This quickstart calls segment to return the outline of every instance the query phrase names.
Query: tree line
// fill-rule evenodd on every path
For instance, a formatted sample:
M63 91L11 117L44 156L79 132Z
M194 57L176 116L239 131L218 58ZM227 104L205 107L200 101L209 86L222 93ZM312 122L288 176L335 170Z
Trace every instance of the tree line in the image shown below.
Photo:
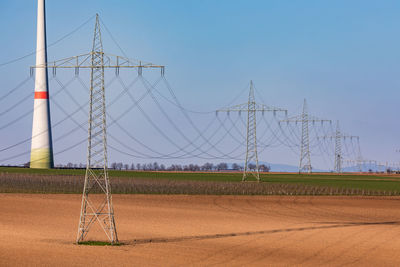
M110 169L121 170L128 170L151 171L194 171L192 172L199 171L243 171L243 166L236 163L233 163L230 168L227 163L223 162L216 164L211 163L207 162L202 165L194 164L188 164L184 165L178 164L172 164L168 166L156 162L152 163L148 163L140 164L142 163L132 164L126 164L114 162L110 165ZM270 166L266 166L264 163L259 166L259 172L270 172ZM255 170L257 165L253 164L249 164L248 167L251 170Z
M187 165L175 164L167 165L156 162L150 163L135 163L128 164L120 162L114 162L110 164L109 169L116 170L126 170L149 171L190 171L194 172L199 171L243 171L243 166L236 163L234 163L229 167L228 163L223 162L215 164L208 162L201 165L195 164L185 164ZM81 163L77 164L69 163L64 165L63 164L59 164L55 167L60 168L74 168L79 169L86 168L86 165ZM264 164L259 164L259 172L269 172L271 167ZM256 164L248 164L249 170L256 171Z

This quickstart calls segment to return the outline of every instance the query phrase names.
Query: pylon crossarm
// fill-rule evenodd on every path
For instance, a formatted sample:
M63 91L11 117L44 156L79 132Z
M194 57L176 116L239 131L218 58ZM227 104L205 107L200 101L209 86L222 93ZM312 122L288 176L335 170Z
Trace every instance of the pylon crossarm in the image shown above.
M343 139L359 139L359 136L346 135L342 134L339 136ZM329 139L333 140L331 139L335 138L337 137L334 135L326 135L324 136L317 136L317 139Z
M288 111L286 109L274 107L272 106L267 106L263 104L261 104L255 103L255 111L266 112L285 112L286 115Z
M302 117L300 116L295 116L293 117L288 118L281 120L278 121L280 122L297 122L301 121Z
M327 122L331 123L332 121L327 119L323 119L315 117L308 115L307 117L307 121L310 122L319 122L324 123L322 122ZM293 117L281 120L278 122L303 122L304 118L301 116L296 116L294 117Z
M256 106L249 111L266 112L283 112L287 113L287 110L285 109L268 106L261 104L254 103L255 105ZM220 109L216 110L216 112L236 112L234 111L246 112L249 110L248 103L244 103L244 104L235 105L231 107Z
M244 103L246 104L240 104L236 105L226 108L224 108L216 110L218 112L223 112L240 111L247 111L248 107L248 103Z
M134 60L123 57L96 51L76 56L66 58L33 66L30 68L72 68L83 69L87 68L90 69L95 68L99 68L98 64L94 65L92 63L92 56L99 57L103 56L102 68L159 68L163 69L166 67L162 65L157 65L137 60Z

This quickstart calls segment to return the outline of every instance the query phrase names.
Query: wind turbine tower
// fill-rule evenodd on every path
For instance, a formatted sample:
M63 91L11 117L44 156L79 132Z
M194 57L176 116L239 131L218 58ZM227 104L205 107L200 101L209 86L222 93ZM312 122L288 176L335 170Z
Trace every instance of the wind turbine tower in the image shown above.
M50 119L49 91L48 82L48 74L47 67L43 68L36 68L35 79L34 108L33 116L31 149L30 168L41 168L45 169L54 167L53 158L52 139ZM47 54L46 31L45 0L38 0L37 21L37 38L36 61L36 65L42 65L47 66Z

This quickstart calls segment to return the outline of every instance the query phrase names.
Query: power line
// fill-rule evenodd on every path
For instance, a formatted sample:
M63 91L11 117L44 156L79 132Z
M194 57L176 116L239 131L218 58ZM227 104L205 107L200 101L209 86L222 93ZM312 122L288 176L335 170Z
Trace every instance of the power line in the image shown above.
M117 46L123 55L127 58L128 58L127 54L125 52L119 44L114 37L111 32L105 24L101 18L100 17L100 21L102 25L106 30L107 32L110 36L112 40Z
M72 31L70 32L58 39L54 42L50 43L47 47L51 47L55 45L72 35L78 31L91 21L95 16L96 15L93 15L87 20L79 26ZM23 56L7 61L2 63L0 63L0 67L2 67L19 61L34 55L38 52L42 51L43 50L39 50L27 54Z
M5 94L0 97L0 102L5 100L9 96L13 93L19 90L19 89L23 88L23 87L28 81L32 79L32 76L29 76L20 83L15 87L13 88Z

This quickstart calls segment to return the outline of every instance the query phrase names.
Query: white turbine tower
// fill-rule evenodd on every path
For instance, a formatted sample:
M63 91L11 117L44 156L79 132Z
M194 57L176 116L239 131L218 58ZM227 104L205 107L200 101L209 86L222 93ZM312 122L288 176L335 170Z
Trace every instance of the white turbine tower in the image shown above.
M48 85L47 58L46 28L45 7L45 0L38 0L37 21L37 38L36 61L36 66L45 66L47 67L36 68L34 101L34 107L32 131L31 155L30 166L32 168L53 168L53 162L52 137L51 131L50 118L49 96Z

